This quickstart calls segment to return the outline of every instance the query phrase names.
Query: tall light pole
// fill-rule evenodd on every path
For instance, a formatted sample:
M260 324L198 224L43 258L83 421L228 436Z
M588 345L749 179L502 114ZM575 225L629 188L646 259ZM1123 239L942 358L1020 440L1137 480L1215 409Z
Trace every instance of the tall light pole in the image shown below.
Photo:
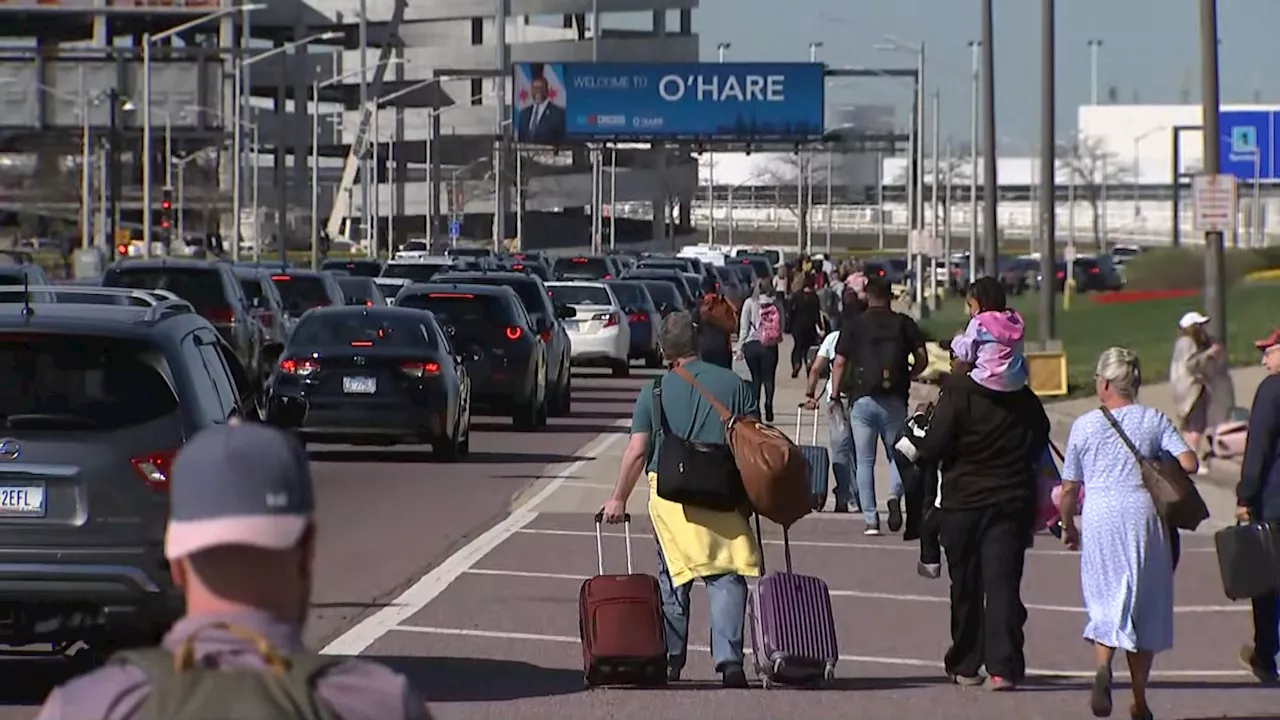
M1099 39L1090 39L1086 42L1090 52L1090 98L1091 105L1097 106L1099 102L1099 59L1100 49L1103 44L1103 40Z
M1056 335L1056 323L1054 298L1056 286L1052 279L1056 277L1056 133L1055 121L1056 101L1056 63L1055 0L1042 0L1041 47L1041 133L1040 181L1041 191L1039 202L1041 240L1040 247L1041 276L1038 330L1042 349L1048 350L1050 342ZM1071 278L1067 276L1064 281L1070 282Z
M923 134L925 130L925 89L926 48L923 42L917 45L905 42L890 36L885 36L886 43L873 46L878 50L914 52L917 58L915 96L914 141L909 162L913 168L914 181L908 196L914 200L909 203L910 237L913 231L924 230L925 205L924 200L924 149ZM922 312L927 309L924 304L924 262L919 248L909 248L909 252L914 255L913 265L915 270L915 304Z
M977 278L978 241L979 233L978 199L979 153L980 146L979 129L981 116L980 61L981 41L971 41L969 45L972 57L971 122L970 133L969 198L970 210L968 276L970 283Z
M941 94L939 89L935 89L933 96L932 138L931 159L932 168L931 177L931 213L930 232L931 238L930 249L936 246L940 238L941 207L940 202L941 180ZM936 258L930 253L926 253L926 262L930 292L930 308L936 310L939 305ZM944 258L944 263L950 262ZM949 264L943 264L948 268Z
M1220 89L1219 85L1217 9L1216 0L1200 0L1200 41L1202 93L1204 174L1218 174L1221 169L1220 146ZM1224 235L1219 232L1208 232L1206 236L1205 312L1210 318L1213 338L1225 343L1227 329L1224 268Z
M157 43L209 22L237 13L247 13L266 7L266 4L247 4L227 7L180 24L156 34L144 33L142 39L142 150L143 238L143 256L148 259L151 255L152 229L152 197L151 176L152 172L151 103L151 48Z
M999 255L998 216L997 135L995 109L994 42L993 0L982 0L981 37L984 139L983 144L984 180L983 225L984 268L986 276L997 277L999 270Z

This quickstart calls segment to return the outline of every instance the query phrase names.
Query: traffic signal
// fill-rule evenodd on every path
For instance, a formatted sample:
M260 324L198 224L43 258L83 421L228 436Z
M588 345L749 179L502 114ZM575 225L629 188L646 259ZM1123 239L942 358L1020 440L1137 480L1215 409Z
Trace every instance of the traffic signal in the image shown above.
M161 213L161 227L166 230L172 229L173 209L172 201L173 189L165 186L162 190Z

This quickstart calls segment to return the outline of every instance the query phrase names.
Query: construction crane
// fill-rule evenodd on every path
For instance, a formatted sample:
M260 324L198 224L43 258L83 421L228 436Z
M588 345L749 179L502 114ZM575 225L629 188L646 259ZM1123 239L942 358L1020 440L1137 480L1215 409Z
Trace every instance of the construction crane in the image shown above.
M391 65L392 55L398 43L398 32L406 12L408 0L395 0L391 17L386 27L384 40L377 63L371 67L373 75L369 82L368 100L361 109L359 122L345 162L340 182L333 199L331 212L325 227L325 233L330 241L347 239L346 232L349 228L350 196L358 176L360 161L368 150L374 112L377 105L377 98L381 95L386 69Z

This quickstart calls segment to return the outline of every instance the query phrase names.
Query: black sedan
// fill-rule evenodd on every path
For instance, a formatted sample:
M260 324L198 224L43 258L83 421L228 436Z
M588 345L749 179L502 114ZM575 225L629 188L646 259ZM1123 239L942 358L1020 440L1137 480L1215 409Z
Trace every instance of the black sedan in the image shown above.
M442 461L455 461L469 452L471 384L462 360L452 355L445 335L432 314L419 310L387 307L333 306L311 310L298 323L267 386L267 421L295 431L303 441L383 445L402 443L430 443L434 457Z
M514 290L507 286L470 283L427 283L413 285L402 290L395 300L396 307L413 308L430 311L444 330L455 353L461 357L474 384L473 403L477 408L511 417L517 429L532 430L546 425L548 410L547 345L537 333Z

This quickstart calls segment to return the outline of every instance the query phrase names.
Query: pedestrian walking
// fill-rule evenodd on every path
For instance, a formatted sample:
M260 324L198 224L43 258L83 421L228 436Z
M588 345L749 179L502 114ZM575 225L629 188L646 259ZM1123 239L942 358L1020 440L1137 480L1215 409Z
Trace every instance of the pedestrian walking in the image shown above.
M860 313L846 314L833 363L833 385L849 409L856 454L857 491L866 524L864 533L869 536L880 535L880 518L876 502L874 470L878 439L890 460L891 488L887 505L889 530L896 533L902 526L902 482L894 458L892 446L906 418L911 384L927 366L924 337L914 320L891 309L892 293L889 284L882 278L869 279L866 289L867 308Z
M720 293L719 283L710 278L704 278L703 283L703 295L695 306L692 319L697 330L699 355L703 360L732 370L733 354L730 335L738 328L739 320L738 313L730 302Z
M817 344L820 337L823 323L821 305L817 294L814 273L809 273L803 278L800 290L789 299L787 309L787 319L793 342L791 353L791 378L797 378L803 369L806 373L808 369L806 361L808 350Z
M740 480L727 447L725 424L714 406L680 371L672 370L643 388L634 407L630 440L623 454L619 477L610 499L600 509L606 522L615 523L624 521L627 501L643 473L650 487L648 507L658 546L659 578L666 629L669 681L678 681L687 660L691 585L698 578L707 586L710 604L711 652L724 687L747 688L744 666L744 631L747 596L746 577L759 577L762 558L746 516L735 510L722 511L669 501L660 496L659 457L673 445L719 448L724 467L707 468L708 456L699 460L701 472ZM758 416L755 394L733 371L698 359L693 321L686 312L672 313L662 320L659 341L665 360L694 379L696 383L736 416Z
M1137 403L1142 378L1138 356L1129 349L1114 347L1102 352L1096 367L1096 392L1102 407L1079 417L1072 425L1064 457L1061 510L1064 544L1081 552L1081 586L1088 619L1082 637L1094 645L1095 674L1089 704L1095 717L1109 717L1112 711L1112 663L1117 650L1125 652L1133 690L1130 718L1152 720L1146 694L1154 656L1173 647L1175 548L1170 534L1142 480L1141 468L1129 443L1146 459L1168 453L1175 457L1186 472L1195 473L1198 459L1170 419L1160 410ZM1081 511L1077 504L1082 485L1088 498Z
M1275 532L1280 532L1280 329L1256 343L1269 376L1258 386L1250 412L1248 436L1237 493L1237 519L1242 522L1267 524ZM1254 641L1241 649L1239 657L1243 665L1261 682L1275 682L1277 678L1276 656L1280 653L1280 593L1273 592L1252 600Z
M1224 347L1219 339L1212 338L1207 331L1208 317L1193 310L1183 315L1179 322L1179 335L1173 347L1169 374L1175 406L1174 419L1188 446L1199 454L1201 441L1207 432L1224 422L1228 412L1235 404L1233 383L1229 373L1229 364ZM1201 456L1200 474L1208 472L1208 452Z
M758 404L763 404L765 422L773 422L777 367L779 360L779 347L782 337L782 314L773 288L767 281L761 280L755 294L744 303L740 316L737 355L745 360L750 374L752 390Z
M807 410L816 410L821 401L826 400L825 405L829 435L832 470L835 477L834 513L861 512L856 485L856 461L855 446L847 409L836 397L831 378L831 365L836 355L836 347L840 334L838 330L827 335L819 347L807 380L805 400L800 406ZM819 395L818 386L825 378L825 384Z
M951 643L944 660L949 679L960 685L979 685L985 681L980 671L985 668L993 691L1014 690L1026 674L1024 626L1028 615L1020 591L1026 552L1032 541L1037 504L1036 465L1048 444L1049 420L1038 397L1025 385L1012 390L994 390L977 381L971 374L958 372L945 378L922 437L897 445L917 466L940 468L940 478L931 494L926 487L925 500L937 508L929 523L936 527L938 540L945 553L950 581L951 613ZM928 538L922 531L921 574L932 577L933 566L941 559L925 555Z
M114 656L107 664L50 692L38 720L134 720L140 718L277 718L281 720L427 720L430 716L423 701L400 673L366 660L319 655L304 648L301 637L312 589L315 542L314 495L306 452L290 435L263 424L247 423L210 428L195 436L176 456L171 475L170 518L165 537L165 552L175 583L184 593L187 614L172 627L159 647L127 651Z

